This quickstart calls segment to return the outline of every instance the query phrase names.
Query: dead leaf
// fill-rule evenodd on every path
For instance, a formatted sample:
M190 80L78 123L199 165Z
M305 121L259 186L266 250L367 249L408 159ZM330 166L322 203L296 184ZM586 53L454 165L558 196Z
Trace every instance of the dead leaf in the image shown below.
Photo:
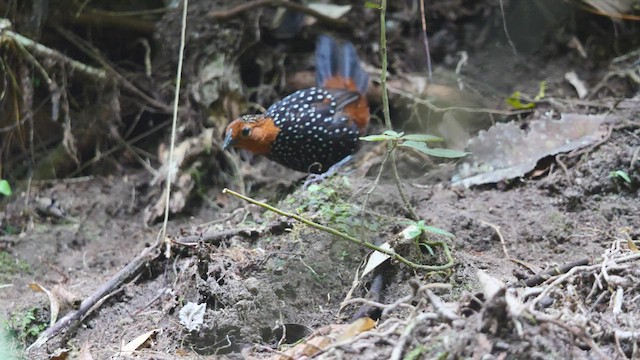
M487 130L480 131L476 137L470 140L465 150L471 153L458 165L456 174L452 179L453 185L471 186L497 182L521 177L533 170L540 159L561 153L568 152L588 146L602 139L608 132L602 125L608 117L604 115L589 115L573 113L564 113L559 121L540 114L538 119L532 120L525 123L518 122L498 123Z
M66 360L70 358L74 355L72 351L70 349L66 348L58 348L50 355L49 359L52 360Z
M375 327L376 322L367 317L356 320L349 324L331 324L316 331L316 335L304 342L297 345L281 354L275 355L269 359L276 360L286 360L297 359L305 357L311 357L337 341L342 341L350 339L359 334Z
M60 307L60 303L56 296L51 292L39 284L37 283L31 283L28 285L34 292L44 292L48 297L50 304L50 313L51 311L50 325L48 326L53 326L57 319L59 312Z
M343 330L342 334L338 337L338 341L342 341L350 339L361 333L373 329L377 323L369 317L363 317L356 320L351 323Z
M361 279L362 278L390 258L390 256L386 254L382 253L378 251L374 251L370 256L364 269L361 275ZM393 251L393 249L389 243L385 241L385 243L379 246L380 248Z
M78 360L92 360L94 359L89 350L90 348L90 346L88 342L85 342L82 346L80 350Z
M499 291L505 287L505 284L496 278L492 277L482 270L478 270L477 273L478 279L482 287L486 299L490 299L494 297Z
M351 10L351 5L339 5L323 3L310 3L307 7L330 18L337 19L341 17Z
M588 91L585 84L584 83L573 70L572 72L569 72L564 75L565 79L566 80L573 86L577 93L579 99L583 99L588 95Z
M57 299L59 299L61 303L67 305L72 308L77 309L81 303L83 299L79 296L69 291L61 285L54 285L52 289L51 288L51 293L55 295Z
M188 302L179 312L180 323L186 327L190 331L198 330L204 321L204 316L206 309L206 303L198 304L192 302Z
M154 329L138 336L122 347L120 351L116 356L129 356L133 355L133 352L139 349L153 336L161 330L159 329Z

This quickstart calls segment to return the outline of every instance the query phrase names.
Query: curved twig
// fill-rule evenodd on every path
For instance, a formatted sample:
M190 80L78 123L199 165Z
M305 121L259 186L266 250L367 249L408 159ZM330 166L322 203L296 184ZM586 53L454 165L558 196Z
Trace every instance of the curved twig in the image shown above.
M284 211L267 204L225 188L222 193L229 194L248 202L283 216L294 219L307 225L317 229L339 237L350 242L387 255L391 258L400 262L410 267L423 270L432 271L446 270L452 267L454 263L450 250L445 242L432 242L433 246L441 246L447 261L444 265L428 265L418 264L409 260L392 250L385 249L363 240L358 239L335 229L319 224L295 214Z

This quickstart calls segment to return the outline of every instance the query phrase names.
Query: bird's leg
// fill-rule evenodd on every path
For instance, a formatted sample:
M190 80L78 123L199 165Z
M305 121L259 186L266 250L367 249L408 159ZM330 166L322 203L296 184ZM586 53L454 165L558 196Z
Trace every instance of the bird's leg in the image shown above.
M327 171L321 174L309 174L305 181L303 185L303 189L306 189L310 185L319 183L323 181L337 173L340 168L352 159L352 155L349 155L344 158L335 164L330 167Z

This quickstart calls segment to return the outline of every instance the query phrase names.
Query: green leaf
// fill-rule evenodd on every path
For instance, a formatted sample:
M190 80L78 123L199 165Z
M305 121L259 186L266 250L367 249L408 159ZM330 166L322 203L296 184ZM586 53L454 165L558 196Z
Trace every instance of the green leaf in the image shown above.
M418 247L423 248L428 252L430 256L435 256L435 253L433 249L429 244L425 243L417 243Z
M378 10L381 10L381 5L373 2L367 1L366 0L365 4L364 4L366 8L370 8Z
M429 148L424 142L410 141L406 141L402 143L401 142L400 146L413 148L421 152L431 156L446 158L456 158L463 157L469 153L456 150L440 148Z
M427 134L409 134L402 136L402 140L408 141L427 142L439 142L443 141L443 139L439 137L433 135Z
M545 97L546 85L546 81L541 81L539 87L539 91L537 95L535 96L534 100L537 101L538 101L544 98Z
M408 353L405 355L403 360L413 360L420 359L422 354L425 350L425 346L420 344L417 346Z
M385 135L393 136L395 138L399 138L403 136L404 132L401 132L399 133L393 130L386 130L382 133Z
M469 154L470 153L451 149L442 148L427 148L426 154L431 156L445 158L460 158L465 156Z
M4 195L5 196L11 196L12 194L12 190L10 185L8 181L3 179L0 179L0 194Z
M455 235L447 231L440 229L436 227L430 226L425 226L423 227L424 231L429 232L435 234L441 235L449 237L455 237Z
M360 137L360 140L365 141L375 142L380 141L385 141L394 139L397 137L381 134L377 134L379 135L371 135L363 137Z
M402 237L407 240L413 239L419 236L423 231L423 227L419 224L413 224L405 228L401 233Z
M518 110L531 109L535 107L535 102L531 102L523 103L521 100L521 94L519 91L515 91L513 94L506 99L505 100L509 105Z
M631 180L629 176L625 171L621 170L617 170L609 173L609 177L611 178L616 177L620 178L626 182L630 184L631 182Z

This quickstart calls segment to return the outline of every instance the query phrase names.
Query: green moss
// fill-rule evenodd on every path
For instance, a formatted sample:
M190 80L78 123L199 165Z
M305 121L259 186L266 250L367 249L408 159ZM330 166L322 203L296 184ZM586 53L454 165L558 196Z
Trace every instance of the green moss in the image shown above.
M5 327L9 335L13 338L18 341L24 346L35 341L40 334L48 327L48 321L43 311L37 307L33 307L13 314L10 319L6 322Z
M311 185L305 190L299 190L283 201L282 205L286 207L292 208L294 212L311 219L353 236L362 235L363 231L374 233L379 230L381 226L379 218L364 217L358 207L353 204L353 199L350 199L352 191L350 183L346 177L336 176L320 183Z
M22 260L16 258L10 254L4 251L0 251L0 281L7 281L12 275L25 273L29 273L30 269L29 264Z

